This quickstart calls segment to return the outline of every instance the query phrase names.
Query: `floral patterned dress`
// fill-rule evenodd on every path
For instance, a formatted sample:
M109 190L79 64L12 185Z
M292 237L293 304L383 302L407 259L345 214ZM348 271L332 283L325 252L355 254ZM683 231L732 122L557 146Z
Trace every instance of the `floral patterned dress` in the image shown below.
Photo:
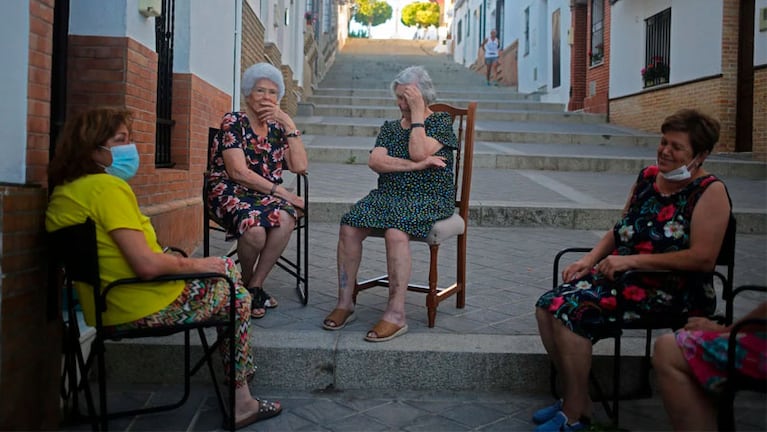
M643 168L638 177L628 210L621 220L613 228L614 240L616 247L612 254L623 255L672 252L689 248L691 219L695 204L709 185L720 180L711 174L698 178L676 193L666 197L658 192L656 182L658 171L657 165ZM592 269L591 275L563 284L541 296L535 305L549 311L572 331L595 342L601 339L614 336L621 331L615 327L617 284ZM709 315L715 311L716 299L712 281L701 278L678 278L673 286L650 277L644 277L640 284L626 286L623 291L625 309L623 317L625 323L641 317L670 314L694 316ZM687 290L688 286L700 287L704 289Z
M426 134L444 145L435 155L445 157L446 166L442 168L432 168L415 171L383 173L379 174L377 187L355 205L341 218L341 224L364 228L384 229L395 228L417 238L425 238L435 222L448 217L454 213L455 205L455 191L452 168L454 159L453 152L457 147L457 138L453 130L451 116L447 113L432 113L424 122ZM398 158L409 159L408 149L410 130L402 128L399 120L385 122L378 135L375 147L385 147L389 156Z
M238 239L250 226L275 227L280 225L280 210L285 210L294 217L298 216L296 210L287 200L251 189L230 179L227 173L222 154L228 149L242 149L248 168L259 175L276 184L281 184L285 152L289 148L284 129L277 123L269 122L267 136L260 136L255 133L245 112L231 112L224 116L219 133L215 137L211 145L209 168L207 176L208 210L214 220L226 229L226 240Z

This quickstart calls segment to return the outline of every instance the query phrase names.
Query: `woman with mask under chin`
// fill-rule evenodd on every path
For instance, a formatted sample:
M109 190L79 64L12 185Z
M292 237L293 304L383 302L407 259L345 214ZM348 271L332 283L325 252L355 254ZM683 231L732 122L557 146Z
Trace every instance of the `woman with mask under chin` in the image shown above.
M720 126L716 120L695 110L683 109L666 118L661 128L662 135L657 151L657 164L642 169L631 190L621 218L602 238L590 252L564 269L562 276L563 284L541 296L536 303L536 317L543 344L563 380L563 399L539 410L532 417L538 431L580 430L588 426L592 411L588 382L593 344L616 333L616 274L630 270L677 270L702 273L712 271L728 225L731 203L724 183L703 168L703 163L718 141ZM715 293L710 283L681 279L673 290L660 289L649 277L623 291L623 321L628 322L647 315L672 315L705 316L714 312L716 304ZM686 288L703 284L705 288L703 293Z
M205 272L225 273L237 283L236 305L237 333L234 340L236 359L229 359L228 337L220 346L225 368L235 360L236 381L235 426L239 428L281 413L280 403L252 398L247 382L255 369L250 349L248 333L251 314L251 299L232 260L218 257L189 258L163 253L149 218L141 213L136 197L127 181L135 175L139 166L139 155L135 144L131 142L132 114L124 109L98 108L83 112L66 123L57 143L55 156L49 167L49 182L52 192L46 215L46 229L50 232L93 219L96 227L101 282L103 287L117 279L135 277L150 279L160 275ZM170 323L193 322L217 316L229 316L229 284L221 280L189 280L117 286L109 293L106 310L103 314L103 324L120 329L150 327ZM93 302L82 302L86 323L95 326ZM91 297L90 287L77 284L78 293L82 299Z

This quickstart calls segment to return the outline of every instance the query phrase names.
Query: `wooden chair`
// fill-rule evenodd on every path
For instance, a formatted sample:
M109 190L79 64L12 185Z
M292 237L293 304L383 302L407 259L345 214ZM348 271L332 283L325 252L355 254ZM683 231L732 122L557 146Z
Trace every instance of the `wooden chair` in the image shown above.
M749 391L767 393L767 379L759 379L739 373L735 367L736 357L736 342L738 333L743 331L746 326L761 326L762 331L767 330L767 319L759 319L755 318L740 322L731 329L728 344L727 379L722 393L718 402L718 431L735 431L735 418L734 405L736 393L740 391ZM739 293L748 291L767 292L767 286L746 285L735 288L732 292L730 306Z
M84 393L93 429L108 430L108 420L118 417L158 412L178 408L186 402L190 393L190 379L203 365L207 364L226 426L234 430L234 385L228 386L228 404L218 385L210 356L223 337L234 341L236 332L235 309L236 285L226 274L212 273L199 273L161 276L150 280L135 278L119 279L102 288L100 276L95 222L89 218L83 223L60 229L49 234L49 241L52 269L62 269L64 277L64 292L67 308L64 339L66 356L65 361L65 375L69 379L68 396L74 398L73 406L77 409L77 398L81 386ZM184 333L184 363L181 369L184 374L184 392L180 399L173 403L127 410L109 412L107 404L107 380L105 364L106 349L104 341L168 336L177 333ZM228 283L230 292L230 313L225 319L215 318L193 323L124 330L119 330L103 324L102 315L107 309L107 295L121 285L163 281L186 280L191 279L223 279ZM76 314L76 303L73 286L76 282L92 286L92 301L95 306L95 336L88 361L84 360L80 345L80 331ZM79 377L88 377L95 357L97 370L99 407L97 412L94 406L92 394L85 378L80 382ZM190 336L191 330L197 330L205 353L193 367L190 362L191 343ZM221 329L220 337L213 346L209 346L204 331L207 327ZM227 372L228 382L235 383L235 361L231 361ZM230 359L235 359L234 343L230 343Z
M622 330L645 330L645 347L642 365L643 386L639 394L649 396L651 392L649 380L649 374L651 367L652 330L679 329L687 323L688 315L672 316L654 316L642 318L627 324L622 321L622 313L618 313L614 338L612 389L611 395L612 403L608 400L595 376L591 373L590 380L596 394L596 399L601 400L604 408L617 428L619 421L620 386L621 368L621 340ZM725 303L725 317L711 317L718 321L730 323L733 315L732 294L735 258L736 220L731 213L728 225L716 262L716 267L724 267L725 273L720 272L716 268L706 275L706 279L718 279L722 286L722 299ZM622 289L635 279L652 274L663 278L663 283L674 287L679 277L689 273L678 271L628 271L620 276L620 282L617 295L617 310L621 310L623 301ZM575 248L562 249L555 257L553 269L553 289L559 285L560 261L564 255L572 253L589 253L591 248ZM555 398L559 398L556 386L557 370L551 365L550 380L551 391Z
M308 214L309 208L308 185L308 176L304 174L296 175L294 184L284 186L304 198L304 204L303 215L296 220L295 233L295 257L291 258L284 254L278 259L276 265L296 279L296 289L303 306L308 304L308 283L309 279L308 272ZM224 232L225 230L212 214L207 209L207 174L210 169L210 163L213 140L219 132L219 128L209 128L206 172L203 179L203 256L210 256L210 231ZM236 255L237 245L236 240L226 255L239 262Z
M428 312L428 326L434 328L438 304L451 296L456 294L456 308L463 308L465 304L467 231L474 143L474 126L477 106L477 102L471 102L466 109L440 103L431 105L430 109L435 112L448 112L457 128L458 148L455 155L454 176L456 195L455 205L458 211L449 218L436 222L429 234L424 238L414 238L410 240L428 244L430 252L430 263L428 281L428 286L409 284L407 290L426 293L426 305ZM440 245L453 237L457 237L456 281L445 288L438 288L438 254ZM355 303L359 292L376 286L389 286L388 274L355 284L353 298ZM383 230L377 230L370 236L383 237Z

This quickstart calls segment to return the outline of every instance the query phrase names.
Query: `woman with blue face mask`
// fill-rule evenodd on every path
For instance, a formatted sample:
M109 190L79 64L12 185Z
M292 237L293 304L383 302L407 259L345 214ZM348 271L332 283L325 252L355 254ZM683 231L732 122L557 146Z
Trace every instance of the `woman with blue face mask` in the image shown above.
M657 289L659 283L648 277L622 290L625 309L621 312L624 323L645 316L708 316L714 312L716 300L713 285L694 274L713 270L728 225L731 208L730 200L724 183L702 167L703 162L713 149L719 138L719 122L697 110L681 110L666 118L661 128L662 135L657 150L657 163L641 170L628 198L622 217L588 254L566 267L562 274L563 285L543 294L536 303L536 317L542 342L564 382L564 398L534 413L533 422L537 424L536 431L581 430L587 428L592 411L592 402L589 397L589 371L591 367L592 344L616 333L616 274L631 270L674 270L691 272L689 278L680 277L678 285L669 289ZM702 285L704 289L700 292L688 288Z
M85 222L88 217L95 222L99 257L99 268L102 287L118 279L137 277L148 280L160 275L191 273L225 273L237 283L236 307L237 333L235 341L236 359L228 358L230 340L225 339L220 347L225 368L234 360L236 375L235 426L238 428L281 413L280 403L254 399L246 383L255 370L248 336L251 313L251 299L232 260L218 257L189 258L163 253L150 219L141 213L136 197L127 181L135 175L139 166L139 155L135 144L131 142L132 114L127 110L100 108L83 112L67 122L57 142L55 155L49 166L49 186L52 192L46 215L46 229L50 232ZM219 279L208 279L115 286L106 298L108 305L103 315L103 325L118 328L141 328L229 315L229 284ZM95 313L92 302L82 302L86 323L95 327ZM90 287L77 285L79 298L90 298Z

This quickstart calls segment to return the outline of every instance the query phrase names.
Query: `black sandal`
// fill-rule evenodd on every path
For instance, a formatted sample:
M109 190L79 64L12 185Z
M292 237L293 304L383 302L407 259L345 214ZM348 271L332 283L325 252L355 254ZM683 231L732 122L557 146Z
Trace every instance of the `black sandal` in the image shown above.
M252 287L248 289L252 296L252 309L276 308L278 305L278 303L274 297L273 297L260 287Z

